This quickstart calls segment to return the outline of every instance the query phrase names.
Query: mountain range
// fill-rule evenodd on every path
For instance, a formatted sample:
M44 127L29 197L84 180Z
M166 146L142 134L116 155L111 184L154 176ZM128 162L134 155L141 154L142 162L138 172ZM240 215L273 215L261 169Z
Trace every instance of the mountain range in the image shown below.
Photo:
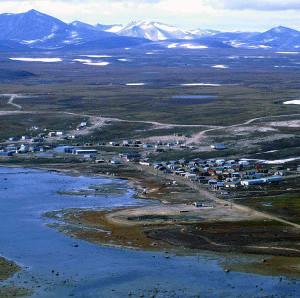
M46 14L33 10L24 13L16 14L5 13L0 15L0 51L21 51L43 49L64 49L68 50L77 49L92 49L129 47L140 46L146 44L153 47L198 49L211 48L250 48L297 50L300 48L300 32L290 28L280 26L264 32L224 32L207 29L203 29L183 30L163 23L148 21L138 21L132 22L126 26L120 24L108 25L98 24L94 26L80 21L75 21L69 24Z

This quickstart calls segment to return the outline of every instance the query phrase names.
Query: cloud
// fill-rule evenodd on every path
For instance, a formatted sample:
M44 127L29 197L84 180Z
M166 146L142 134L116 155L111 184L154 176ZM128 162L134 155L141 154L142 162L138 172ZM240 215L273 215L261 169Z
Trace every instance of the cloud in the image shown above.
M109 0L110 2L114 2L133 3L146 3L144 4L158 3L162 1L163 0ZM100 3L106 0L97 0L99 1L93 0L51 0L51 2L56 2L75 3ZM5 2L32 2L34 1L28 0L0 0L0 3Z
M275 11L296 10L300 10L300 4L299 0L249 0L203 0L204 4L209 6L223 9L234 10L247 10L268 11Z

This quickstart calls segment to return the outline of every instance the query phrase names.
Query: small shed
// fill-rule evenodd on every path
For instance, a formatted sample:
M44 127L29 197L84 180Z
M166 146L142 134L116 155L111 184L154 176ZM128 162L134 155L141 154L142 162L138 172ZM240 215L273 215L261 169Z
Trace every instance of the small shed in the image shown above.
M209 185L216 185L217 184L217 180L213 179L210 179L208 182Z
M243 180L241 181L241 185L245 186L256 185L262 184L266 182L265 179L252 179L250 180Z
M223 144L213 144L212 143L211 148L217 150L222 150L226 149L226 146Z
M120 161L116 160L111 160L111 164L120 164Z

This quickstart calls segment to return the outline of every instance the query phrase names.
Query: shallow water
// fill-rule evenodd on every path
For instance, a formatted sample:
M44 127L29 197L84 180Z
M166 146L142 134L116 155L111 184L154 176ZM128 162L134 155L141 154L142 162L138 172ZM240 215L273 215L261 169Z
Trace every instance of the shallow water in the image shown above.
M75 177L54 172L46 172L35 170L0 168L0 219L0 252L3 256L16 261L23 266L28 267L11 279L3 283L23 286L34 289L34 296L45 297L66 297L73 293L76 297L126 297L128 292L132 292L132 297L138 297L143 293L147 298L151 295L158 297L191 297L199 295L203 297L216 297L221 296L234 297L289 296L296 297L300 290L299 283L285 278L280 282L279 277L275 277L233 272L225 273L223 268L219 264L224 262L227 258L235 258L246 259L250 257L238 257L203 253L196 256L179 256L171 255L167 260L164 253L136 251L100 246L84 241L71 238L47 227L53 220L42 216L44 212L69 208L85 208L89 207L114 208L122 206L153 204L153 202L133 198L134 190L128 187L125 180L79 176ZM92 185L111 183L120 183L127 191L123 196L80 196L60 195L56 192L87 188ZM250 259L259 259L258 256Z

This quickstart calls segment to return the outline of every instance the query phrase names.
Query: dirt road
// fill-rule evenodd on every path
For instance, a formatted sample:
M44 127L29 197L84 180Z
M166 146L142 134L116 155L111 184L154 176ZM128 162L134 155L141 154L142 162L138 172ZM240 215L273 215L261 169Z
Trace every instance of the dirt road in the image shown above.
M272 118L290 117L293 116L300 116L300 114L292 114L288 115L282 115L272 116L274 115L260 117L258 118L253 118L246 121L242 123L232 125L228 126L217 126L200 132L192 136L187 142L188 144L200 142L198 141L202 138L203 138L206 133L212 131L218 130L227 129L248 125L256 121L259 121Z
M7 103L8 104L9 104L16 107L17 108L21 110L23 109L21 105L14 103L13 102L15 99L20 98L27 98L27 96L24 96L16 94L1 94L0 96L5 97L9 97L9 99Z

